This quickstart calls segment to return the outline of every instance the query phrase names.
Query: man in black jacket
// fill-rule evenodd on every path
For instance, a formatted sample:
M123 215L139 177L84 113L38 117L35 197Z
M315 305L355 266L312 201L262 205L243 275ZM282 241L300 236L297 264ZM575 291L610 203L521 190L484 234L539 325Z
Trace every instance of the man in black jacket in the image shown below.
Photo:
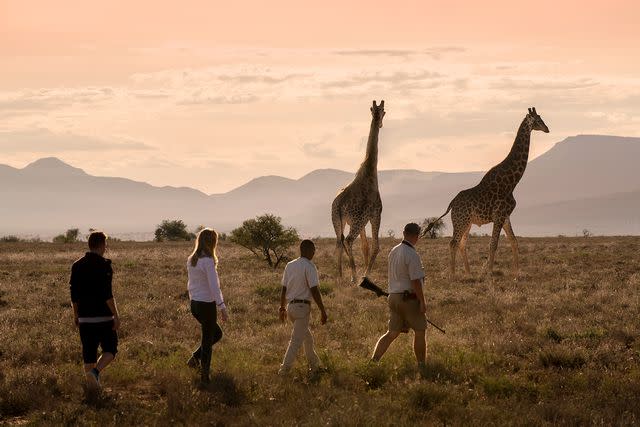
M117 352L118 337L116 332L120 324L116 303L112 293L112 277L113 273L110 260L103 257L106 249L106 235L102 232L92 232L88 239L89 251L81 258L74 263L71 270L70 289L75 324L79 329L87 384L90 389L96 389L100 388L99 374L114 358ZM97 359L98 346L102 347L102 355Z

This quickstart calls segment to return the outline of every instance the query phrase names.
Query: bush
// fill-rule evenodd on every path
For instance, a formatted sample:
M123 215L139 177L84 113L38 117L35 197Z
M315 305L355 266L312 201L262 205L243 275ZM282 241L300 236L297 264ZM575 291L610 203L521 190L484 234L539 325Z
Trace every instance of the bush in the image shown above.
M69 229L63 234L58 235L53 238L53 242L56 243L73 243L78 242L79 231L80 230L76 228L74 229Z
M290 227L286 228L281 224L281 218L271 214L265 214L254 219L250 219L243 222L242 226L235 229L230 233L229 238L232 242L244 247L252 252L256 257L264 259L270 267L275 269L285 258L288 248L299 240L299 236L296 230Z
M16 236L12 235L8 235L6 236L0 237L0 242L7 243L12 243L19 242L22 240Z
M195 235L187 231L187 225L181 220L163 220L161 224L156 227L155 234L155 241L160 242L165 241L189 241L194 239Z

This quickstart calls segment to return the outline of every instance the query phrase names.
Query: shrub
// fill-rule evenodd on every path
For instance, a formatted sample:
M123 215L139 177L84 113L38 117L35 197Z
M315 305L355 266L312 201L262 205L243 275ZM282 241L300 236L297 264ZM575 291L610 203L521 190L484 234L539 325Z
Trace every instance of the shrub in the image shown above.
M582 367L586 362L584 357L582 354L575 352L571 352L565 349L554 349L541 352L539 357L542 365L546 368L574 369Z
M80 229L75 228L73 229L69 229L63 234L58 235L53 238L53 242L56 243L73 243L78 242L79 230Z
M447 398L447 393L443 391L437 386L433 384L421 384L409 391L409 401L411 406L419 410L431 410L441 402Z
M155 241L160 242L165 241L187 241L191 240L195 237L194 233L188 233L186 224L181 220L163 220L161 224L156 227L155 234Z
M11 243L20 242L21 240L21 239L14 235L8 235L6 236L0 237L0 242L7 243Z
M285 258L288 248L298 241L299 237L298 233L295 229L290 227L286 228L281 224L281 218L271 214L265 214L254 219L250 219L243 222L242 226L235 229L230 233L229 239L233 242L249 250L258 258L263 258L269 266L275 269Z

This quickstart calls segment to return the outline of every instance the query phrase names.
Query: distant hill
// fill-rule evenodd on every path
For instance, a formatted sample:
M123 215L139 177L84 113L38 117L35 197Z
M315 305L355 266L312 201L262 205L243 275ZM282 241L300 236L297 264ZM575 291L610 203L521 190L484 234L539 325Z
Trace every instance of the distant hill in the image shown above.
M206 224L227 232L245 219L267 212L282 216L285 223L295 226L306 236L333 236L330 218L330 205L337 191L352 180L352 173L334 169L315 170L298 179L270 176L258 177L227 193L210 195L190 188L158 187L128 179L92 176L55 158L43 158L21 169L0 165L0 218L0 234L40 235L47 237L71 227L102 228L114 234L138 233L137 237L151 237L154 228L162 219L181 218L191 226ZM596 234L640 234L640 183L637 163L640 158L640 138L593 135L580 135L560 141L552 149L530 162L516 193L518 204L513 216L514 227L518 235L579 235L585 228ZM392 229L397 233L405 222L443 214L450 200L460 191L477 184L485 172L446 173L411 170L388 170L378 172L384 208L381 235Z

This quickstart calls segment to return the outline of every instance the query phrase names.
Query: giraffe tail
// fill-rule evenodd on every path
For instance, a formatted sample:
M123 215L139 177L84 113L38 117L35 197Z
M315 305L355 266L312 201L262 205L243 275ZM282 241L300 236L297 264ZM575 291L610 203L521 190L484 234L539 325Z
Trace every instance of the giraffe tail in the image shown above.
M449 205L445 213L435 220L429 223L422 233L422 236L424 236L429 232L430 232L433 227L436 223L450 212L452 208L452 206L453 200Z

